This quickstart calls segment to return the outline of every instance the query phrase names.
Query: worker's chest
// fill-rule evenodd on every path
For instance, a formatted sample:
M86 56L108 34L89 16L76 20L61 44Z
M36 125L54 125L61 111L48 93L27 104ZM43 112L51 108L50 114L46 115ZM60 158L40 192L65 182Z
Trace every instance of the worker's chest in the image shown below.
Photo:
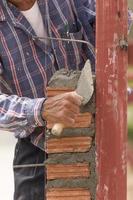
M76 69L82 61L79 50L80 46L74 46L72 43L55 41L53 42L52 47L48 47L42 42L38 40L35 40L20 28L15 28L7 23L3 23L3 26L1 26L1 34L0 53L0 57L2 64L0 67L3 76L5 80L9 81L12 88L13 92L17 94L16 85L16 81L22 91L22 95L31 96L30 92L33 84L30 84L33 82L36 88L44 88L53 74L56 70L61 68ZM75 33L79 38L82 37L80 30L79 32ZM60 28L58 32L60 37L63 33ZM43 93L41 93L37 96L43 96ZM55 37L53 30L53 36Z

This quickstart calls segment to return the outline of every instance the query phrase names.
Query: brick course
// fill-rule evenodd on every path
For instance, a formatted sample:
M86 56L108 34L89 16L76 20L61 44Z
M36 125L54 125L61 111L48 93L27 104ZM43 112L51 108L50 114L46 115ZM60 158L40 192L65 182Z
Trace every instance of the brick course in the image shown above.
M65 128L61 136L57 137L51 135L47 135L45 144L47 155L48 153L48 158L46 162L46 174L47 178L46 193L46 200L88 200L95 199L96 182L95 165L95 145L94 141L95 127L95 120L94 116L95 110L94 111L95 105L95 100L94 95L90 102L87 106L81 108L81 114L77 117L75 126L71 127ZM69 83L69 87L67 87L68 77L65 83L65 76L67 76L67 71L65 74L63 71L64 79L58 83L58 79L56 76L56 88L54 85L54 79L52 79L52 84L47 89L48 98L65 92L74 91L74 87L70 88L70 80L73 84L72 78L69 72L70 79ZM49 124L51 128L54 126ZM79 71L78 76L79 78Z

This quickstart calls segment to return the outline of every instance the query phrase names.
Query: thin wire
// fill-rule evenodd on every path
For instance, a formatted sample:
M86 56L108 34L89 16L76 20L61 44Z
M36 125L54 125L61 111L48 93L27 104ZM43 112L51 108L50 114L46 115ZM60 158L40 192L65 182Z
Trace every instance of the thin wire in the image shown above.
M38 164L28 164L18 165L14 165L13 167L14 169L23 168L27 168L40 167L45 167L45 163L40 163Z
M65 38L61 38L47 37L43 37L33 36L33 39L46 40L54 40L61 41L70 42L74 42L81 43L89 45L88 46L92 51L95 56L95 49L93 45L89 42L84 40L71 39Z

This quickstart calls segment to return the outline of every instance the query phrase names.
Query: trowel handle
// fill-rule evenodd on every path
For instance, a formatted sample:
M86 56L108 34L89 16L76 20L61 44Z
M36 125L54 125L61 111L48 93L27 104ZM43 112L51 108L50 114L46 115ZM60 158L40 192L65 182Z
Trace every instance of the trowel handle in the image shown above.
M64 125L60 123L56 123L53 127L51 131L52 135L56 136L60 136L64 128Z

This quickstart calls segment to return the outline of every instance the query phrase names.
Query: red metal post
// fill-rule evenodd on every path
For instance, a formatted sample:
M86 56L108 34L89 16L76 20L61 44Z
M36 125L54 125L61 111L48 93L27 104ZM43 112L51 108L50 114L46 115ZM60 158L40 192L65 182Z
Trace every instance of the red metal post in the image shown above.
M97 109L96 114L96 134L97 156L97 171L98 175L97 200L126 200L126 151L127 129L127 62L127 51L126 47L127 35L127 0L97 0L97 13L96 52L97 57L96 62L96 89L97 93L96 98L96 105Z

